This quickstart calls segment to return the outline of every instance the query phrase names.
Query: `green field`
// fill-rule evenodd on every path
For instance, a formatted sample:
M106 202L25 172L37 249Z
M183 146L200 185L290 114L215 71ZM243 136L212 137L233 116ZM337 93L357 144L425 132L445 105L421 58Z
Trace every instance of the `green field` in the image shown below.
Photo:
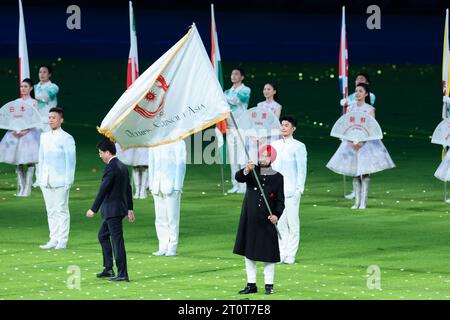
M154 257L150 254L157 249L152 198L135 201L136 223L124 222L130 283L112 284L94 277L102 268L101 249L96 239L101 217L90 220L84 217L96 194L103 168L94 145L102 137L94 130L124 89L125 61L67 61L63 59L54 66L54 80L61 88L59 101L66 111L66 130L74 136L77 143L77 172L70 199L71 231L68 249L62 251L42 250L37 247L48 240L48 229L43 198L38 188L34 189L31 198L15 198L15 167L0 163L0 299L285 299L450 299L450 205L443 202L443 183L432 176L440 161L441 147L430 143L430 137L441 116L440 67L427 65L379 65L367 67L366 71L372 75L372 86L377 98L377 118L386 134L383 140L398 167L372 176L367 210L351 210L352 201L344 199L342 177L326 169L325 165L338 146L337 139L329 137L330 128L340 114L337 72L335 66L325 65L242 63L249 75L246 82L253 90L250 107L262 100L263 83L269 80L278 82L283 113L296 114L300 123L295 137L305 143L308 151L308 174L305 193L301 205L301 244L296 265L277 265L275 273L275 294L269 297L261 293L244 297L236 294L246 283L243 258L232 253L243 195L223 195L220 189L220 166L188 165L182 202L178 257ZM16 60L0 60L1 105L17 97ZM80 290L67 288L67 268L72 265L80 266L82 279ZM367 267L377 265L381 271L381 291L367 287ZM258 284L263 290L263 272L258 266ZM31 61L34 75L38 64L45 61ZM350 65L350 70L355 72L363 67ZM224 64L224 69L228 73L233 64ZM151 64L143 62L141 71Z

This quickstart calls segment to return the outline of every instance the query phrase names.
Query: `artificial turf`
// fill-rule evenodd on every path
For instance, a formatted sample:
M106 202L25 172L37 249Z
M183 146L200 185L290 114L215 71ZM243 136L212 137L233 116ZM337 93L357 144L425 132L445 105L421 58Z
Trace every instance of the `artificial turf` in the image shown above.
M324 167L338 146L337 139L329 137L330 128L340 115L339 96L336 68L329 65L242 63L248 74L246 83L253 89L250 107L262 100L262 86L267 81L278 81L283 114L294 114L300 121L295 137L305 143L308 151L308 174L305 191L301 201L301 243L296 265L276 265L274 295L266 296L262 292L245 298L258 299L450 299L449 205L443 202L443 183L432 176L440 161L441 147L430 143L430 135L440 120L441 106L440 67L431 65L373 65L364 69L372 75L372 87L376 95L377 118L386 134L383 140L398 167L372 176L367 210L350 210L352 202L343 198L343 178ZM237 293L246 283L243 257L232 254L243 195L222 195L220 184L220 167L216 165L188 165L182 198L178 257L155 257L150 254L157 249L152 198L135 201L136 222L132 224L124 221L130 283L112 284L94 277L102 268L101 250L97 240L100 217L89 220L84 216L95 196L104 166L98 157L95 144L101 138L94 129L123 91L125 67L123 61L80 61L63 59L54 63L54 80L61 88L59 101L66 111L65 130L73 135L77 143L77 172L70 198L71 228L68 249L59 251L38 249L48 240L48 228L43 198L39 189L34 189L30 198L14 198L16 180L13 166L0 163L0 299L243 299ZM1 104L17 97L16 61L0 59ZM367 288L368 266L377 265L381 272L381 290ZM81 289L71 289L67 287L68 266L77 265L81 271ZM263 287L262 266L258 266L258 286ZM36 74L36 67L41 61L32 61L32 73ZM364 67L350 66L353 73ZM229 168L225 168L225 177L229 181ZM224 64L227 73L233 64ZM143 62L142 69L151 63ZM351 186L347 178L347 192Z

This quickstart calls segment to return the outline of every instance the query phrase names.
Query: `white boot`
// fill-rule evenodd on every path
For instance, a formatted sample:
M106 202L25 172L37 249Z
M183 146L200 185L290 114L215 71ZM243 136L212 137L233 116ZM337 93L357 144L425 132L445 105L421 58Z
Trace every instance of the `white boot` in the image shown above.
M133 167L132 170L132 175L135 188L135 193L133 198L135 199L139 199L140 193L140 183L141 185L140 176L140 171L138 167Z
M24 190L22 196L27 197L29 197L31 194L31 190L35 168L34 166L28 166L27 170L25 174L25 185Z
M22 197L24 192L25 186L25 173L23 170L23 166L17 166L16 169L17 178L18 182L18 190L16 196L18 197Z
M353 209L357 209L360 207L361 195L361 180L359 176L353 179L353 189L355 193L355 204L350 208Z
M368 194L370 180L369 176L367 176L362 178L361 197L361 203L359 207L359 209L365 209L367 204Z
M140 195L140 199L146 199L147 197L148 179L148 167L144 166L142 167L141 168L141 178Z
M344 196L345 198L350 200L355 198L355 192L354 189L351 193Z

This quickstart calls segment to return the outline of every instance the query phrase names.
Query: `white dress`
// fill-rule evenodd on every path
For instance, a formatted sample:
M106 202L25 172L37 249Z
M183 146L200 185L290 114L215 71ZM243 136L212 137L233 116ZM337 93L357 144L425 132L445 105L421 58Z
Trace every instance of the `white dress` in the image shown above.
M445 156L441 163L437 169L434 175L437 178L443 181L450 181L450 152L448 151L447 151Z
M125 151L121 149L120 145L116 143L117 155L120 161L129 166L148 166L148 156L149 158L148 148L132 148L125 150Z
M395 165L381 140L373 140L365 142L363 146L357 151L353 149L351 141L343 140L335 153L327 164L326 167L339 174L350 176L357 176L369 174L396 167ZM348 111L368 113L374 109L371 105L365 104L359 107L355 103L349 107Z
M262 107L267 109L271 111L275 114L275 111L281 108L281 105L274 100L270 101L272 102L263 101L258 103L257 106L258 107Z
M16 165L33 164L38 163L40 137L41 131L36 128L32 128L23 136L19 138L13 135L13 131L9 130L6 133L0 143L0 162ZM31 105L37 109L38 105L36 100L31 98L26 99L18 98L15 102Z

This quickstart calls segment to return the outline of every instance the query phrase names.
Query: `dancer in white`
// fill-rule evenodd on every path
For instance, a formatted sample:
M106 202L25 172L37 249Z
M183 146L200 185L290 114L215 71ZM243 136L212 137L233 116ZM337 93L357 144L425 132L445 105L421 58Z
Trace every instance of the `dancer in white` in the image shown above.
M339 147L326 166L331 170L339 174L354 177L353 182L353 186L355 193L355 204L351 209L365 209L367 204L368 190L369 190L370 174L395 167L395 166L387 150L381 140L373 140L356 144L350 141L343 140ZM355 96L357 100L356 104L350 105L348 111L366 113L375 118L375 108L368 104L369 100L369 89L367 85L361 83L356 86L355 92Z
M360 82L369 86L370 84L370 78L368 74L363 72L360 72L356 75L355 80L355 88ZM340 106L350 105L356 103L356 98L355 93L353 93L349 95L347 99L341 99L340 104L342 105ZM370 92L369 96L370 100L369 104L374 107L376 97L374 93ZM353 199L355 198L355 194L354 190L349 194L345 195L345 198L349 199Z
M282 174L284 179L285 208L283 214L279 220L278 226L281 237L279 240L280 258L282 263L291 264L295 263L295 261L300 241L300 218L299 211L301 196L304 191L307 172L307 153L305 145L292 137L297 127L297 120L289 116L285 116L281 118L281 129L282 139L275 141L271 144L277 151L278 155L272 166L274 170Z
M38 183L42 191L44 198L48 217L48 221L50 233L50 239L47 244L40 246L43 249L65 249L69 238L70 220L69 203L69 192L74 180L76 160L76 156L75 143L73 137L62 129L61 126L64 120L62 108L51 108L49 114L49 123L51 130L42 134L39 151Z
M231 179L233 186L227 193L245 193L246 188L245 183L238 183L235 178L235 173L246 166L245 150L240 140L236 129L233 122L230 118L227 118L227 150L231 171ZM239 68L235 68L232 70L231 77L232 87L224 92L232 113L236 120L247 110L251 92L250 88L244 85L243 82L245 75L244 71Z
M38 159L39 148L40 132L38 128L32 128L17 132L8 130L0 143L0 162L16 165L16 171L18 183L18 190L15 196L22 197L27 197L31 195L31 191L32 181ZM29 105L37 110L38 106L37 102L33 97L33 82L29 79L24 79L21 84L21 98L15 100L13 108L21 108L22 105Z
M179 237L180 203L186 168L186 145L184 140L180 140L175 142L154 147L149 149L149 159L148 163L149 169L149 187L154 199L155 209L155 225L160 248L152 255L159 256L176 256Z
M42 120L42 131L45 132L50 131L51 129L48 123L48 119L49 111L52 108L57 107L57 95L59 91L59 87L50 80L52 73L52 68L47 65L42 65L39 69L39 78L40 82L36 85L35 92L39 110Z

